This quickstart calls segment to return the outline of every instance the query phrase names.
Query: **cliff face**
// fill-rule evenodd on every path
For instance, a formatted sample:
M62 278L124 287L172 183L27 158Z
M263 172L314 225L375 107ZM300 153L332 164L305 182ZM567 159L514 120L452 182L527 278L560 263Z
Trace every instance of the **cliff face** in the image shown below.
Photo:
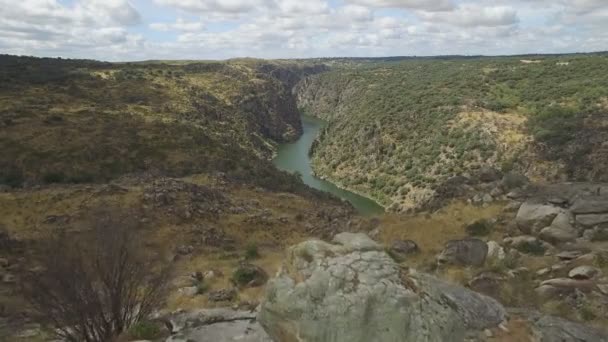
M507 173L512 172L524 174L536 181L562 181L571 180L604 181L607 173L597 172L607 166L605 141L608 134L605 114L608 108L605 96L587 86L591 81L595 88L608 92L608 84L598 73L608 67L606 58L587 56L571 61L568 68L559 67L559 58L549 58L541 64L526 65L515 59L492 60L488 59L432 61L410 61L398 63L377 63L361 67L339 66L328 72L306 78L295 87L298 106L307 113L330 122L314 146L312 164L316 172L348 188L367 194L391 209L397 211L420 208L433 199L444 183L457 176L463 176L473 182L480 170L490 168ZM560 82L566 74L570 82Z

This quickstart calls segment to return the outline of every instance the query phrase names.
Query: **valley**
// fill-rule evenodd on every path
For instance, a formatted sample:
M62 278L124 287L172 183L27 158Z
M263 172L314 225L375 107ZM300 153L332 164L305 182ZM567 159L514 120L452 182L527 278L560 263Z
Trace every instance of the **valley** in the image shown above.
M59 236L70 241L91 241L96 222L111 216L133 229L138 251L149 261L150 276L165 266L171 271L164 298L154 314L123 330L117 341L197 341L212 336L231 336L253 341L297 341L301 327L311 341L334 326L364 336L385 318L400 332L404 322L388 319L403 314L376 285L382 283L416 317L445 322L453 335L475 341L553 341L574 336L579 340L602 341L608 321L608 177L608 122L608 54L546 56L272 60L238 59L223 61L164 61L121 63L0 55L0 341L53 341L52 323L23 296L24 289L49 280L48 244ZM373 315L328 304L344 294ZM439 341L448 331L430 329L424 320L411 319L408 323ZM423 299L427 305L410 305Z

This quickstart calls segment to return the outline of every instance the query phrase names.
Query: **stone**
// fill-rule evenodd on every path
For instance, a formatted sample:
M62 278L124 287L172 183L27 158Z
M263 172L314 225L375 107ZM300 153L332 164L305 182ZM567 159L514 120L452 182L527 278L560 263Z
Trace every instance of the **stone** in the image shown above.
M552 197L547 200L548 203L562 207L564 207L568 205L569 204L569 200L567 198L559 197Z
M449 284L430 276L400 267L380 246L358 234L342 233L332 244L318 240L309 240L289 248L282 267L275 277L269 281L258 319L274 341L324 342L413 341L463 341L468 329L482 330L495 327L505 319L506 313L503 307L494 300L461 287Z
M228 288L226 289L222 289L214 291L210 291L207 296L209 300L210 301L214 302L231 301L235 299L237 295L237 291L233 288Z
M533 236L527 235L523 235L519 236L506 238L503 241L503 243L514 248L519 251L523 253L532 254L542 254L545 252L546 248L540 240Z
M571 212L576 215L583 214L589 214L608 213L608 197L588 196L590 197L580 197L575 200L570 208Z
M479 266L483 265L488 254L488 244L482 240L474 238L466 238L468 239L456 240L451 240L446 243L444 248L437 258L438 262L443 263L447 263L459 265L466 265Z
M5 268L9 266L9 262L8 259L4 258L0 258L0 267L4 267Z
M412 240L398 240L393 243L390 248L391 254L401 260L405 260L408 255L414 254L419 252L419 248L417 244Z
M2 277L2 281L7 284L12 284L16 283L16 278L13 274L7 273L5 273Z
M494 200L494 199L491 195L486 193L482 197L482 202L486 204L492 203Z
M563 211L559 213L558 214L552 222L550 226L558 229L567 230L574 230L574 226L571 224L574 222L574 218L572 214L568 211Z
M543 228L549 226L558 214L564 210L553 205L537 204L529 202L524 202L517 212L516 221L521 231L527 234L536 234Z
M573 292L577 290L587 293L592 291L596 288L595 284L591 281L587 280L581 280L566 278L555 278L541 282L540 286L535 290L541 297L545 298L549 298L553 297L557 295L561 295Z
M550 316L540 316L530 319L530 321L532 330L535 337L534 341L543 342L608 342L608 335L604 332L592 327L566 320L561 318Z
M499 274L492 272L484 272L471 279L467 284L469 288L475 291L486 295L495 298L499 298L502 286L504 284L505 278Z
M522 204L521 202L515 201L511 201L503 208L503 212L507 212L509 213L518 211Z
M573 260L583 255L583 252L575 250L571 250L573 251L563 251L557 254L556 257L561 260Z
M503 247L498 244L498 243L494 241L491 241L487 242L488 249L487 258L489 260L502 260L504 259L506 255Z
M605 224L608 223L608 213L604 213L606 214L592 214L576 215L576 223L584 227L593 227L601 224Z
M541 269L536 272L536 275L540 277L543 277L550 274L551 272L551 268L547 267Z
M567 242L576 240L578 236L578 232L573 229L565 229L557 228L552 226L544 228L540 231L539 238L550 243L555 244Z
M190 286L188 287L184 287L179 289L178 292L184 296L191 297L197 296L199 291L197 286Z
M584 265L586 266L579 266L574 268L568 273L568 277L570 278L583 280L590 279L601 276L601 270L592 266L588 266Z
M205 309L187 312L180 312L165 318L171 328L172 335L165 342L187 342L202 341L225 342L273 342L273 341L258 322L256 318L257 313L250 311L241 311L224 308L216 309Z

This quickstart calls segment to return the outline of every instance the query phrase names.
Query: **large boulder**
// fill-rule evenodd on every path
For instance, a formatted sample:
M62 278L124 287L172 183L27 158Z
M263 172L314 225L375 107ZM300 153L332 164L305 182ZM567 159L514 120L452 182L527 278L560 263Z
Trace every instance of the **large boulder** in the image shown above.
M530 202L525 202L520 207L517 213L516 222L521 231L527 234L537 234L542 229L550 225L553 221L564 209L551 205L534 203Z
M587 196L585 197L580 197L575 200L570 208L571 212L577 215L582 214L589 214L608 213L608 196Z
M283 265L277 276L268 282L266 297L262 304L259 321L274 340L289 342L357 342L380 341L392 342L423 341L463 341L467 331L495 327L507 317L504 308L493 299L460 287L448 284L430 276L406 270L394 262L381 246L362 234L343 233L336 236L333 244L317 240L306 241L289 249Z
M576 218L576 222L580 225L584 227L593 227L598 225L607 224L608 224L608 213L603 213L605 214L587 214L577 215Z
M166 318L167 324L171 331L171 335L165 342L196 342L200 341L227 342L239 341L242 342L274 342L256 320L256 312L244 311L240 311L223 308L217 309L205 309L193 311L178 312Z
M456 240L451 240L446 243L442 252L438 255L437 260L441 263L447 263L468 266L470 265L475 266L479 266L483 265L488 254L488 244L482 240L474 238L466 238L468 239Z

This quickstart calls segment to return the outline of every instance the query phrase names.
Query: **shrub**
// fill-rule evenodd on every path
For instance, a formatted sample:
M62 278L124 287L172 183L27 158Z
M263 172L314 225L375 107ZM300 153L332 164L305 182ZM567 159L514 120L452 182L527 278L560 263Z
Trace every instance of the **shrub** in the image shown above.
M59 172L48 172L50 173L46 173L43 177L43 181L48 184L55 183L61 183L65 180L65 176L63 173Z
M25 277L22 288L25 296L36 310L54 326L54 331L58 338L70 342L102 342L111 341L150 315L163 299L168 282L169 267L155 268L148 256L143 253L144 249L143 242L134 234L139 230L138 221L129 213L120 214L120 209L108 208L93 214L90 222L91 228L80 239L61 231L51 236L46 242L39 261L42 271Z
M482 219L476 221L465 226L465 229L468 234L472 236L485 236L489 234L492 228L492 225L488 220Z
M155 339L161 336L161 330L159 326L153 322L147 321L142 321L133 325L129 330L129 334L132 339L145 340L150 340Z
M259 253L258 248L256 244L251 244L247 246L245 250L245 258L248 260L255 259L259 257Z

